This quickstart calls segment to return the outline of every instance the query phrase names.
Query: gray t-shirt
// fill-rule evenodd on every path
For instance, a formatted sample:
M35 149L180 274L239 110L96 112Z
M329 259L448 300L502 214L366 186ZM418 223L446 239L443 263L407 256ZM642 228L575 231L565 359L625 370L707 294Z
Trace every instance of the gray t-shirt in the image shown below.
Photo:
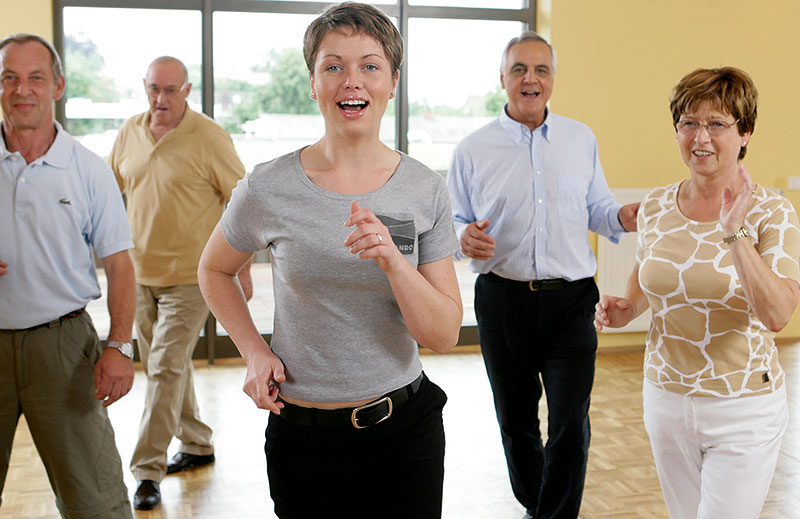
M451 256L459 246L453 227L449 197L443 180L427 167L404 154L393 176L380 189L364 194L344 194L328 191L311 182L302 168L299 150L258 166L237 185L220 224L227 242L237 250L248 253L268 248L272 264L275 301L275 321L271 347L285 364L287 380L281 384L281 392L290 397L311 401L354 401L380 395L410 383L422 372L417 345L407 330L386 276L373 260L364 260L350 253L343 241L354 228L344 226L353 200L374 212L388 228L396 245L413 266L432 262Z

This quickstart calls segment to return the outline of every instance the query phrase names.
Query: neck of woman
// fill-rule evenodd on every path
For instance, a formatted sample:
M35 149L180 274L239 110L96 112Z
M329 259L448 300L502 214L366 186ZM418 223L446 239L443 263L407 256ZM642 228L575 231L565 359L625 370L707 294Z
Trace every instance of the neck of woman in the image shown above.
M699 221L715 221L719 219L719 213L721 206L722 194L725 188L730 188L733 193L738 193L742 181L738 175L738 164L736 170L718 175L709 176L692 174L680 187L678 195L678 202L681 212L688 218Z
M300 158L304 169L311 181L323 188L338 192L358 194L374 191L387 182L397 168L401 158L400 154L384 145L376 136L369 139L350 139L335 137L326 134L321 140L302 151Z

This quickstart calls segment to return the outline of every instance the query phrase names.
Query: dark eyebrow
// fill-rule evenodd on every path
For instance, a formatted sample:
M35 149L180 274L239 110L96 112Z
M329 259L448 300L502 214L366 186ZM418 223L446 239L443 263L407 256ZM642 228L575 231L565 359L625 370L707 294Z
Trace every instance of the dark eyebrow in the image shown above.
M361 56L361 59L366 59L371 57L375 57L383 59L388 59L376 53L372 53ZM329 58L338 59L342 59L342 56L334 54L327 54L323 56L323 59Z

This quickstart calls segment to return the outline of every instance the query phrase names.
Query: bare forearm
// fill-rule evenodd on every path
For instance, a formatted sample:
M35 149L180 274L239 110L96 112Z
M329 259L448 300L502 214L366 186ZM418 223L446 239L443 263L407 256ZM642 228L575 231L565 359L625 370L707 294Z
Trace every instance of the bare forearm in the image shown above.
M438 353L445 353L454 347L457 342L463 313L457 289L457 282L451 260L447 258L448 265L439 265L427 268L436 270L435 280L445 291L436 286L421 273L408 263L398 271L388 274L388 278L402 315L410 334L421 345ZM456 287L453 295L452 287ZM420 269L425 270L424 264Z
M760 256L749 239L739 239L729 245L734 264L747 300L756 315L768 329L775 332L779 331L787 325L796 307L798 300L798 288L795 282L778 277L766 264Z
M639 264L637 263L628 279L626 287L625 298L630 302L633 307L633 313L631 320L635 319L649 308L649 302L641 287L638 277L639 273Z
M103 259L108 284L107 295L107 303L110 319L110 327L108 340L130 342L136 307L135 283L134 268L127 251L123 251Z
M204 269L202 265L197 274L202 294L210 310L228 333L244 359L247 360L252 350L268 347L258 331L253 321L246 302L244 294L235 276L224 272Z

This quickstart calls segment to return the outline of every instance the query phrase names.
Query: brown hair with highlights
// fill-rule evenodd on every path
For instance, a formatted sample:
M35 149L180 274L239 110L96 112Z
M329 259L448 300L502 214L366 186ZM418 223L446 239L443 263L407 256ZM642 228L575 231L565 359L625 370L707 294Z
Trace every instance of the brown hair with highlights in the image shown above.
M388 60L392 67L392 73L396 78L403 60L403 40L393 23L383 12L371 5L351 2L345 2L330 7L311 23L305 32L303 50L304 56L309 72L313 75L316 56L320 45L323 39L329 32L349 30L356 34L362 34L372 37L380 43Z
M740 135L748 132L753 133L757 116L757 108L758 92L750 76L743 70L733 67L723 67L710 69L698 69L683 77L673 89L670 95L670 108L675 128L682 114L693 111L702 101L709 101L717 110L728 113L738 120L737 124ZM746 145L741 147L738 157L740 161L746 154L747 149Z

